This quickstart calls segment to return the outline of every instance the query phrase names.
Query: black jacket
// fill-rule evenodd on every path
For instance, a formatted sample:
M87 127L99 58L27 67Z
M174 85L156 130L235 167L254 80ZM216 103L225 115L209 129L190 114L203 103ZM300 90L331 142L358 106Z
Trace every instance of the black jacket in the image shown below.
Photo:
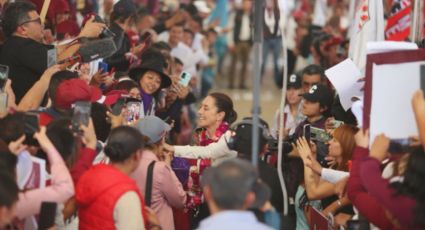
M47 68L47 51L55 46L45 45L34 40L15 36L12 36L7 39L2 48L0 56L0 64L9 66L9 77L12 81L12 88L16 97L16 103L19 103L28 90L33 86L36 81L38 81L43 73Z

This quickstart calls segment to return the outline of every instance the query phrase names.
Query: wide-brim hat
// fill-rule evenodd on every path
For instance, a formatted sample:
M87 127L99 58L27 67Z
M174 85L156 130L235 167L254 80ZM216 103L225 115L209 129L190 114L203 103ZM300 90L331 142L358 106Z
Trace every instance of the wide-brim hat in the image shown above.
M144 52L144 53L141 58L142 60L141 64L139 66L132 68L129 72L129 76L130 78L138 83L143 75L148 71L152 71L160 75L161 79L161 82L160 89L169 87L172 83L171 79L168 75L163 72L164 68L166 68L166 62L164 56L158 51L154 49L149 49Z

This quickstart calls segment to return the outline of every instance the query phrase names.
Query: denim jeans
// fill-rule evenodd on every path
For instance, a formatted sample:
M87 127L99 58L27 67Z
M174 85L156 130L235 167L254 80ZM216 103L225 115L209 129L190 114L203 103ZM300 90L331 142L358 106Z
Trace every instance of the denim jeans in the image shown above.
M265 65L267 64L269 54L271 51L273 56L274 74L274 80L277 86L281 81L282 77L280 73L278 61L282 50L282 41L280 37L273 37L275 38L270 38L264 39L263 46L262 63L261 70L261 74L263 77L265 69Z

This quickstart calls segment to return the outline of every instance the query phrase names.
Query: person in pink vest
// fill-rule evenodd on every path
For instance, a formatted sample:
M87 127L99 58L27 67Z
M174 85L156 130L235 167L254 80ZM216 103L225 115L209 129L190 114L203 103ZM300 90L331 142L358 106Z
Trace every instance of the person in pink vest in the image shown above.
M147 216L145 212L144 200L134 180L128 177L137 167L141 158L144 145L143 137L136 128L124 126L113 129L109 136L107 144L104 149L105 154L108 156L111 162L110 164L99 164L94 166L81 176L76 188L76 199L79 209L79 229L83 230L88 229L100 229L104 230L111 229L146 229Z

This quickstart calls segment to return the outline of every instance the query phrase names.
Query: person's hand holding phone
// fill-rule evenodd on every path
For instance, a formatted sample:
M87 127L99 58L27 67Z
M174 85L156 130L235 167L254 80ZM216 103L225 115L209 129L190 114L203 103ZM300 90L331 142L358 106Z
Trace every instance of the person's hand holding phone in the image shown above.
M21 137L16 140L9 143L8 148L10 152L16 155L18 155L24 151L28 146L23 143L25 140L25 135L22 135Z
M89 19L81 30L80 35L79 33L78 37L97 38L102 32L106 26L104 23L99 23L94 21L95 19L95 15L92 15L90 19Z
M52 143L48 137L47 138L46 132L46 128L45 126L41 126L39 131L35 133L33 137L37 140L41 148L44 152L47 152L52 149L55 149L54 145Z
M308 158L312 156L312 153L309 144L306 139L305 137L302 137L297 140L297 148L300 156L303 161L304 162L308 160Z
M174 90L175 94L176 92L178 98L182 100L184 100L186 98L190 91L189 92L189 87L186 87L180 84L173 84L172 86L172 90Z
M125 115L127 112L125 106L121 111L121 113L117 115L115 115L112 113L108 111L107 110L107 114L106 114L109 119L110 123L111 123L111 127L112 129L123 125L125 120Z
M95 132L93 122L91 118L90 117L88 126L82 125L81 124L80 128L82 131L82 139L83 145L84 143L86 147L94 150L96 149L97 141L96 133Z
M109 75L109 73L102 69L99 69L92 77L90 81L90 85L95 86L100 86L102 82L103 84L103 79Z
M334 167L332 166L336 165L337 161L336 163L336 158L332 156L329 156L329 155L325 157L325 160L327 164L329 167Z
M112 75L106 72L106 73L102 75L101 82L101 83L105 85L106 89L107 88L114 84L114 79Z
M131 53L137 57L141 57L140 56L148 45L147 42L143 42L138 45L133 46L130 50Z

